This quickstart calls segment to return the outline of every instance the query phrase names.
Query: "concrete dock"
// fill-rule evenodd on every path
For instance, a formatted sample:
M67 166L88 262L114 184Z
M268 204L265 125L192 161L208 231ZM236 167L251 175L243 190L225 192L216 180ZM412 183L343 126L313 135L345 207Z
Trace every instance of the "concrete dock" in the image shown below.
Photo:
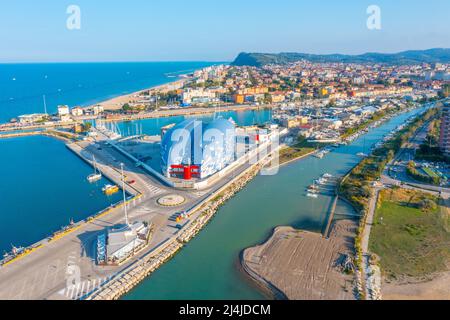
M257 172L255 165L247 163L236 169L234 174L226 175L212 187L201 192L169 188L140 168L128 158L104 142L79 141L68 145L71 150L85 161L91 164L93 155L101 172L115 183L121 185L120 163L124 163L124 170L127 181L134 180L135 184L126 186L128 193L138 196L127 204L130 220L145 220L153 223L155 232L148 247L120 267L101 267L96 265L94 245L98 235L107 228L124 222L124 213L123 206L107 208L104 213L95 219L79 223L76 228L51 241L44 239L39 249L10 264L0 267L0 299L17 299L21 300L34 299L83 299L111 289L110 283L121 284L119 292L109 296L113 298L121 297L122 287L132 288L136 282L151 273L156 265L154 261L165 262L164 257L169 257L201 230L217 210L218 205L211 202L212 198L221 195L220 201L227 201L226 193L230 196L244 186L238 182L252 178ZM178 207L163 207L157 204L158 198L175 193L183 197L187 200ZM182 230L177 229L177 223L170 219L173 215L184 210L192 214ZM143 273L139 273L138 265L139 263ZM227 192L226 188L230 188L235 192Z

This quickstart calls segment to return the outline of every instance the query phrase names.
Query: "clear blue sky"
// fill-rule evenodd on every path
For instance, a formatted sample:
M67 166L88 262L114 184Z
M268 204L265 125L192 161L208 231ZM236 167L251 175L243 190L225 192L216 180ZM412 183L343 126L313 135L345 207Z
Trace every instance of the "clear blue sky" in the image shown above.
M241 51L254 52L274 52L291 51L311 53L334 53L395 52L410 49L423 49L437 47L450 47L450 0L346 0L342 1L330 0L143 0L114 1L110 0L12 0L2 2L0 9L0 62L27 61L143 61L189 60L230 61ZM366 26L366 9L372 3L382 8L382 31L369 31ZM76 3L81 9L81 30L69 31L66 27L66 7Z

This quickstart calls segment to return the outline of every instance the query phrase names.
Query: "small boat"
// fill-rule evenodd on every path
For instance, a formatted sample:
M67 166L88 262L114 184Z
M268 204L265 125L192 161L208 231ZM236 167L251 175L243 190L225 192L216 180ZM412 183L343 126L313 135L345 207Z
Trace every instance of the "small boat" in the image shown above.
M317 180L315 180L315 184L322 185L326 184L328 181L327 179L321 178Z
M322 177L326 179L327 178L331 178L334 176L328 173L325 173L325 175L324 173Z
M12 246L12 250L11 252L13 256L17 256L21 254L21 253L25 251L25 248L23 247L15 247L13 244Z
M102 175L101 173L97 171L97 166L96 162L95 157L93 157L94 173L89 175L87 178L87 180L91 183L97 182L98 181L102 179Z
M119 187L115 185L112 185L108 184L103 187L102 190L106 195L111 195L117 193L119 191Z
M321 159L326 155L322 152L318 152L320 153L317 153L313 156L320 159Z
M307 197L313 198L317 199L318 198L318 194L312 193L307 193Z
M362 152L361 152L357 154L357 156L363 158L367 158L368 156L368 155Z
M101 180L102 176L102 175L98 173L99 174L92 174L87 177L87 180L91 183L97 182L97 181Z

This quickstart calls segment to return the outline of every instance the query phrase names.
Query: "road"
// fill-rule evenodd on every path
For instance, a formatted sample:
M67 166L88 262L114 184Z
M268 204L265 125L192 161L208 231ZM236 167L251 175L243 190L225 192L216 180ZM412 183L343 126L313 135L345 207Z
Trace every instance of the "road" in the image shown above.
M363 279L365 283L364 287L366 291L366 297L369 299L381 299L381 276L378 269L370 264L370 255L369 248L371 229L373 225L380 193L385 187L400 186L405 189L413 190L432 194L441 198L443 201L448 202L450 198L450 189L426 184L418 183L407 175L406 170L406 164L410 161L414 159L415 151L426 139L430 122L427 122L401 149L397 155L386 167L380 179L382 186L378 186L374 187L372 196L369 203L368 213L366 219L362 236L361 243L363 258Z
M54 300L65 299L77 299L89 292L106 280L123 270L128 266L154 250L167 240L175 237L179 230L176 223L171 219L176 212L188 211L205 200L214 192L233 180L235 176L249 168L249 163L240 166L231 174L222 178L212 187L203 191L178 190L167 187L158 180L145 172L120 153L111 147L101 142L94 145L87 142L78 142L78 149L81 156L91 160L94 154L98 168L116 184L121 185L120 163L124 163L124 173L127 181L133 180L137 181L131 186L125 187L129 193L140 194L143 196L128 205L130 221L143 220L152 222L155 227L154 235L148 248L120 267L100 267L95 264L95 248L97 236L107 228L115 225L124 223L124 208L114 209L107 215L83 225L78 229L58 240L51 242L45 241L43 247L32 253L6 266L0 267L0 300L17 299L23 300L48 299ZM175 194L183 196L186 200L183 204L175 208L169 208L158 205L157 201L161 196ZM72 279L77 278L77 274L83 286L74 297L67 289ZM197 218L195 213L190 220Z

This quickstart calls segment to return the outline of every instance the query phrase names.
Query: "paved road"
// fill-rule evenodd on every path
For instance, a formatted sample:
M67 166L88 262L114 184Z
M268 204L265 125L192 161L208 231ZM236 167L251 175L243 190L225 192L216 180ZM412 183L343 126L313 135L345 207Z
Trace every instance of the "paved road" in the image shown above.
M155 226L155 232L148 249L135 257L121 267L99 267L94 263L96 238L100 232L104 232L105 228L124 223L124 212L123 208L113 210L110 214L92 222L54 242L45 243L44 247L9 265L0 268L0 299L75 299L97 287L101 282L114 275L176 235L179 230L171 218L175 213L191 209L206 199L212 193L231 181L237 175L250 167L248 163L238 168L231 174L224 177L208 190L198 191L175 190L164 185L158 180L137 167L124 156L114 149L103 144L88 146L86 141L80 144L87 149L80 154L90 159L95 155L99 168L104 172L117 184L121 184L120 163L125 163L124 171L128 181L135 179L136 183L131 186L144 196L129 205L129 216L131 221L140 219L153 222ZM187 201L182 205L175 208L160 207L156 202L161 196L175 193L184 196ZM83 286L78 292L78 296L74 296L67 288L70 280L78 276ZM127 190L133 192L132 188L128 185ZM191 219L196 219L195 213Z

